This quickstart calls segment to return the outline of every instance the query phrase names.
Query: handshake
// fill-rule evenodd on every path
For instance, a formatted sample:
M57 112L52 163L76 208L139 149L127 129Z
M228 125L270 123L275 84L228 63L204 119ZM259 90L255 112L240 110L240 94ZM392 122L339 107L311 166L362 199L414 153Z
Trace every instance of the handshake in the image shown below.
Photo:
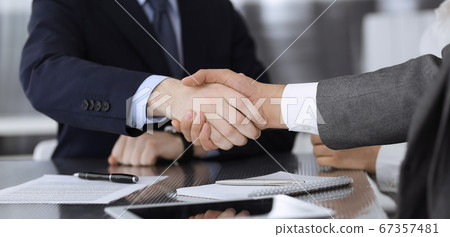
M228 150L235 146L244 146L249 139L257 139L260 135L262 129L273 128L286 128L281 115L281 99L285 85L271 85L257 82L253 79L226 69L212 69L210 70L201 70L189 77L184 78L181 82L175 79L167 79L158 85L151 95L147 104L147 117L165 116L172 120L172 124L178 132L182 132L187 140L197 146L201 146L207 151L218 149Z

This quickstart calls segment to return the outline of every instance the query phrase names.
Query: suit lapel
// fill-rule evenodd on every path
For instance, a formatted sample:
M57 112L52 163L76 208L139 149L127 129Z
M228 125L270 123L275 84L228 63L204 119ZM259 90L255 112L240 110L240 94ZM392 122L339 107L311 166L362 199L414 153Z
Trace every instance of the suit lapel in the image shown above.
M162 50L157 43L121 8L114 0L103 0L99 1L96 1L105 12L109 15L112 22L117 25L119 29L144 60L151 70L151 72L163 75L170 75L170 71L166 61L164 60L164 56ZM145 29L149 33L156 38L156 35L145 13L136 0L117 0Z
M183 52L184 58L184 64L187 71L192 74L196 72L198 69L205 68L207 64L207 51L206 53L208 30L206 23L205 25L206 14L201 10L206 8L200 4L197 4L197 0L178 0L179 11L180 15L182 31Z

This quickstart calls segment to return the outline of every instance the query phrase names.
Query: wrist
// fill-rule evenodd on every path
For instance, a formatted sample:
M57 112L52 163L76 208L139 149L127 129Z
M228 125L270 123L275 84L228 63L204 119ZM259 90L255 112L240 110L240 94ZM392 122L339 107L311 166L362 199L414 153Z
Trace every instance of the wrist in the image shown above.
M367 164L364 170L371 174L376 174L376 163L377 159L381 146L374 146L370 147L370 152L369 157L372 157Z
M263 117L264 115L268 123L266 127L267 128L283 129L287 128L282 117L281 108L281 99L283 95L283 92L286 86L287 85L277 85L264 84L262 90L266 92L261 94L267 94L267 99L262 108L263 112Z
M170 117L170 113L166 110L173 104L175 94L174 92L181 90L181 82L178 80L172 78L168 78L160 83L153 91L149 98L147 102L147 116L150 117L159 116L163 116Z
M185 149L183 139L179 136L176 134L170 134L175 138L174 141L177 152L177 154L182 154L182 153L184 150ZM175 156L174 158L176 158Z

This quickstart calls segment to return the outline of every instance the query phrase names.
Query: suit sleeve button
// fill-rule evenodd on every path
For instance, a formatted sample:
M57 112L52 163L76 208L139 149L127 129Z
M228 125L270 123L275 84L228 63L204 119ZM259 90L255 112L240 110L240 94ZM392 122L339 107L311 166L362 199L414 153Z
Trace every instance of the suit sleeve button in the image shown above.
M88 110L89 106L89 102L87 100L83 100L82 103L81 107L84 111Z
M104 112L105 112L109 111L110 107L110 103L108 102L103 102L101 110Z
M90 99L92 100L89 100L89 110L93 110L94 108L95 103L94 100Z
M94 106L94 110L98 112L99 111L101 110L102 105L100 101L96 101Z

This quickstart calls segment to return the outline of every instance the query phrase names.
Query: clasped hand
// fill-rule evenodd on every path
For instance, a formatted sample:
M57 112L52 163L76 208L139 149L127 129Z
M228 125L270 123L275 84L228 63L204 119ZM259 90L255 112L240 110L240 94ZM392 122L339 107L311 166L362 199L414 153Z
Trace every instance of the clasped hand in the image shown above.
M194 145L201 145L207 151L219 148L224 149L230 149L233 145L238 146L244 145L247 138L254 139L258 138L261 130L265 128L283 128L283 123L280 122L280 107L271 103L269 98L281 98L284 87L283 85L270 85L257 82L253 79L226 69L215 69L211 70L201 70L193 75L182 80L183 85L187 86L192 90L191 94L200 95L200 91L194 92L196 90L201 90L210 95L220 96L234 102L224 106L230 110L224 109L224 115L223 119L212 119L203 109L199 111L187 110L184 116L178 114L172 117L172 123L175 128L185 136L186 140L194 142ZM237 113L237 119L231 119L230 113ZM255 128L259 135L255 136Z
M194 155L199 156L205 155L207 151L220 148L226 151L234 146L242 146L246 144L249 138L256 139L260 136L260 129L267 125L262 112L257 109L261 107L255 96L260 88L249 84L254 80L227 70L202 70L195 75L202 83L186 81L184 86L180 80L168 79L159 84L155 89L147 102L147 117L165 116L173 120L175 127L184 134L187 140L195 143ZM143 166L154 165L158 158L173 160L182 155L183 151L183 143L179 136L164 132L154 131L150 133L146 133L136 138L121 136L116 143L108 160L111 165L124 164L124 165ZM222 82L230 81L244 88L243 94L227 86L216 83L212 84L212 78L219 78ZM242 78L249 80L244 82ZM185 86L194 84L194 86Z
M216 83L204 84L203 82L208 82L202 73L207 70L196 73L193 79L198 77L203 79L201 84L197 84L194 79L195 86L187 86L182 84L179 80L171 79L166 80L156 87L149 100L147 108L147 117L165 116L173 120L176 128L183 133L187 140L198 146L202 145L206 151L219 148L225 150L231 149L234 146L242 146L246 144L249 138L256 139L260 136L261 130L267 123L263 115L258 109L253 102L255 98L249 98L249 93L243 94L227 86ZM239 75L232 72L232 76ZM182 121L181 125L178 121Z

